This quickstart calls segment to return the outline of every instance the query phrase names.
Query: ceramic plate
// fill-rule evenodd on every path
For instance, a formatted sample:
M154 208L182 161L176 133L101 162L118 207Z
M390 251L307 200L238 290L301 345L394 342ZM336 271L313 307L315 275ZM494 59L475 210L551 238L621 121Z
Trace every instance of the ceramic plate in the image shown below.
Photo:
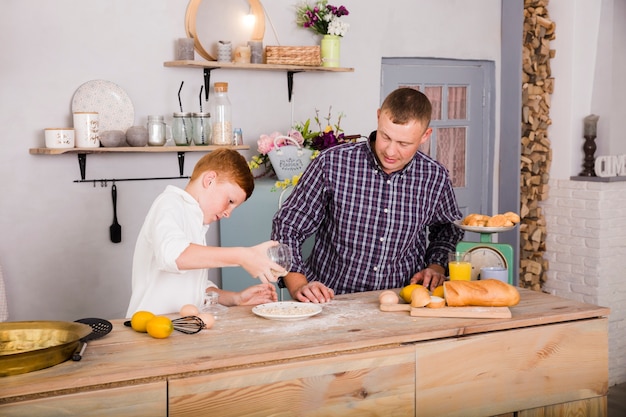
M99 131L102 132L110 130L120 130L124 132L134 124L134 108L132 102L126 92L119 86L109 81L103 80L92 80L81 85L74 94L72 102L72 112L99 112Z
M461 220L457 220L453 222L457 227L466 231L474 232L479 233L495 233L508 231L514 229L515 225L511 226L501 227L497 227L475 226L471 226L463 225Z
M256 306L252 309L253 313L261 317L274 320L301 320L318 314L322 311L322 307L318 304L295 302L275 302L273 303L267 303Z

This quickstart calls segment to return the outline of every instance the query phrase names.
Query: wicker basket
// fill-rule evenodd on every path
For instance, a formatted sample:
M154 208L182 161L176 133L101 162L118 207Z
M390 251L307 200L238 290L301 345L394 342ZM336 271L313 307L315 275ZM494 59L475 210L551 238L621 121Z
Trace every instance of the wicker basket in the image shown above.
M320 50L320 46L266 46L266 63L269 64L295 65L310 66L321 66Z

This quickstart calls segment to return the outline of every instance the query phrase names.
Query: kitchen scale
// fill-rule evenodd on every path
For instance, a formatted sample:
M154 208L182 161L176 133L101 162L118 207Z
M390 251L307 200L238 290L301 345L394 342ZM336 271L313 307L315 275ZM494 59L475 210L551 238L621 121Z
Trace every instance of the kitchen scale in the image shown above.
M462 241L457 244L456 250L462 252L466 252L470 254L470 260L472 267L471 280L477 280L482 267L505 267L508 271L508 283L513 285L513 271L514 253L511 245L503 243L496 243L492 242L492 234L512 230L516 226L496 227L471 226L463 225L461 220L458 220L453 223L460 229L480 234L480 241L476 242Z

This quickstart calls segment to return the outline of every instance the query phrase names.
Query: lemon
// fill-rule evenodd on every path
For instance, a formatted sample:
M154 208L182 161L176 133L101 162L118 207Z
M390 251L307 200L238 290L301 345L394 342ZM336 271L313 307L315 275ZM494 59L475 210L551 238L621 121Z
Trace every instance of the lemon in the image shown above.
M147 333L151 336L155 338L162 339L169 337L173 330L173 325L172 321L168 317L162 316L156 316L150 320L149 320L146 326Z
M399 294L400 298L406 302L406 303L410 303L411 301L411 295L414 289L418 288L419 287L423 287L422 285L418 284L410 284L402 288Z
M134 313L131 319L131 325L132 329L138 332L146 333L146 326L149 320L150 320L156 316L152 313L147 311L138 311Z
M444 292L443 285L441 285L437 287L432 291L432 296L440 297L443 298L444 296Z

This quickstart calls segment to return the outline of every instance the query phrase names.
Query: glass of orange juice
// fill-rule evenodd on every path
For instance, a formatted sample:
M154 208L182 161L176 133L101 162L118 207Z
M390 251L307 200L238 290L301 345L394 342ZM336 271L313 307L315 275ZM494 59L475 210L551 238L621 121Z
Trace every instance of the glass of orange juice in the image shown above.
M460 280L471 281L471 254L467 252L462 252L457 251L449 253L448 264L449 274L450 280Z

